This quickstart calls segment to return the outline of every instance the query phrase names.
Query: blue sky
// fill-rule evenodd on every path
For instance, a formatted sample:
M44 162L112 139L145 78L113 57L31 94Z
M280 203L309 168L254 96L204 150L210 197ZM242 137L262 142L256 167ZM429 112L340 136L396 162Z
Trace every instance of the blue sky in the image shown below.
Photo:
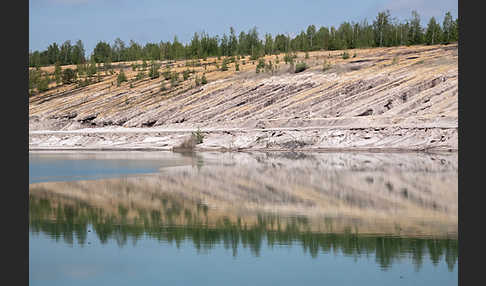
M229 33L230 26L234 27L238 34L241 30L248 31L251 27L256 26L261 37L266 33L286 33L295 34L306 29L308 25L313 24L317 27L334 25L336 27L344 21L360 21L367 19L370 24L379 11L389 9L392 16L401 20L410 18L411 10L417 10L421 17L423 27L432 15L441 22L445 13L450 10L454 19L458 16L458 0L340 0L336 1L314 0L287 1L261 0L232 1L212 0L186 0L180 1L168 0L29 0L29 49L34 50L43 50L54 41L60 44L69 39L73 43L80 38L83 42L88 56L98 41L103 40L111 43L118 37L127 43L131 40L141 43L172 40L176 34L181 42L190 41L194 32L206 31L211 35Z

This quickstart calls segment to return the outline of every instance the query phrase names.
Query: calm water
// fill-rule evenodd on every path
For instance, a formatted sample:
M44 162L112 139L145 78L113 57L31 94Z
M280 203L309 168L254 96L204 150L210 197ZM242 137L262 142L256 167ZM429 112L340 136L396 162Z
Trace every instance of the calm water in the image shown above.
M208 153L185 155L170 153L133 152L129 153L30 153L29 238L29 285L185 285L316 285L454 285L458 285L457 194L457 155L397 154L360 154L242 153L234 154Z

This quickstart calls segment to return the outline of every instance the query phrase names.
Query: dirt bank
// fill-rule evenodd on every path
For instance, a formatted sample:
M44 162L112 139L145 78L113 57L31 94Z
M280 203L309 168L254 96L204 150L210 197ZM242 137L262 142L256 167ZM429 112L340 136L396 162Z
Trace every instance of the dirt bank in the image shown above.
M201 150L281 150L297 149L304 150L366 150L458 150L458 74L457 45L362 49L348 52L357 56L345 60L339 56L342 51L310 53L310 59L305 59L302 53L297 60L306 60L309 70L296 74L288 72L288 65L281 63L274 74L255 74L255 63L248 61L237 73L230 64L230 71L222 72L212 66L195 68L195 73L187 80L171 88L163 78L138 80L116 87L112 83L116 75L103 77L101 82L86 87L64 86L30 97L29 105L30 150L47 149L160 149L169 150L183 141L199 127L205 136L203 143L196 146ZM206 73L209 84L195 87L192 77ZM326 59L332 66L327 70L322 72L322 63ZM181 71L187 68L181 61L172 69ZM126 69L127 77L131 80L137 72ZM168 90L160 90L163 83ZM275 55L266 59L275 61Z

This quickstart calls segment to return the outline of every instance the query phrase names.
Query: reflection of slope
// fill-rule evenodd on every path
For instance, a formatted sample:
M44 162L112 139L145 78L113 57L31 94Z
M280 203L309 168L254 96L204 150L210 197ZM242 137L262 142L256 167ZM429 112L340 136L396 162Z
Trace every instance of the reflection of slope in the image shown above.
M457 154L442 155L426 154L354 154L262 153L244 154L201 153L187 158L193 161L192 166L163 168L158 174L152 176L86 181L31 184L30 189L31 196L69 204L78 202L102 209L120 221L120 208L126 210L124 218L131 222L141 220L140 210L150 213L154 211L163 212L171 209L172 203L177 203L177 212L171 215L171 224L187 225L189 216L184 212L193 213L202 205L207 206L207 216L203 216L201 223L214 226L224 219L234 224L238 221L251 225L255 225L260 215L271 215L283 218L282 222L287 223L290 218L305 217L308 230L323 232L342 232L351 229L360 233L381 233L412 236L428 235L457 237Z
M67 201L61 197L53 200L30 196L29 230L35 235L41 232L48 235L52 239L58 241L62 239L65 243L83 245L92 240L94 234L102 245L114 240L121 248L130 240L135 245L138 239L146 238L155 239L161 242L174 244L179 248L184 241L191 241L196 250L206 252L219 245L223 245L225 249L231 249L235 257L241 247L249 248L255 256L259 256L261 249L266 247L299 246L314 258L331 252L346 256L351 256L356 259L374 254L377 262L384 269L390 268L393 262L410 259L418 269L422 266L424 257L428 256L435 266L444 259L449 269L453 270L458 257L458 246L457 239L436 237L417 237L395 236L379 234L369 235L357 233L357 229L345 228L343 232L332 232L333 219L324 219L325 223L331 228L328 233L311 231L312 223L305 217L281 217L274 215L257 215L256 220L250 223L239 217L234 221L227 217L215 219L210 210L203 205L197 205L192 211L178 201L161 198L163 207L157 210L137 209L138 216L132 219L128 218L129 210L120 205L116 213L106 211L102 208L94 208L82 202ZM211 226L208 222L210 217L212 221ZM92 228L91 239L89 232Z

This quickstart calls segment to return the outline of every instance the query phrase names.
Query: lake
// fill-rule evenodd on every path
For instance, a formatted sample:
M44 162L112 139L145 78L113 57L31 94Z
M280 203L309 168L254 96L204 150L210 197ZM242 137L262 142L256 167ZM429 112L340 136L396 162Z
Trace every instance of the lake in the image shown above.
M458 285L458 153L431 154L419 153L317 153L271 152L233 153L203 152L199 153L146 152L29 152L29 285L187 285L357 285Z

